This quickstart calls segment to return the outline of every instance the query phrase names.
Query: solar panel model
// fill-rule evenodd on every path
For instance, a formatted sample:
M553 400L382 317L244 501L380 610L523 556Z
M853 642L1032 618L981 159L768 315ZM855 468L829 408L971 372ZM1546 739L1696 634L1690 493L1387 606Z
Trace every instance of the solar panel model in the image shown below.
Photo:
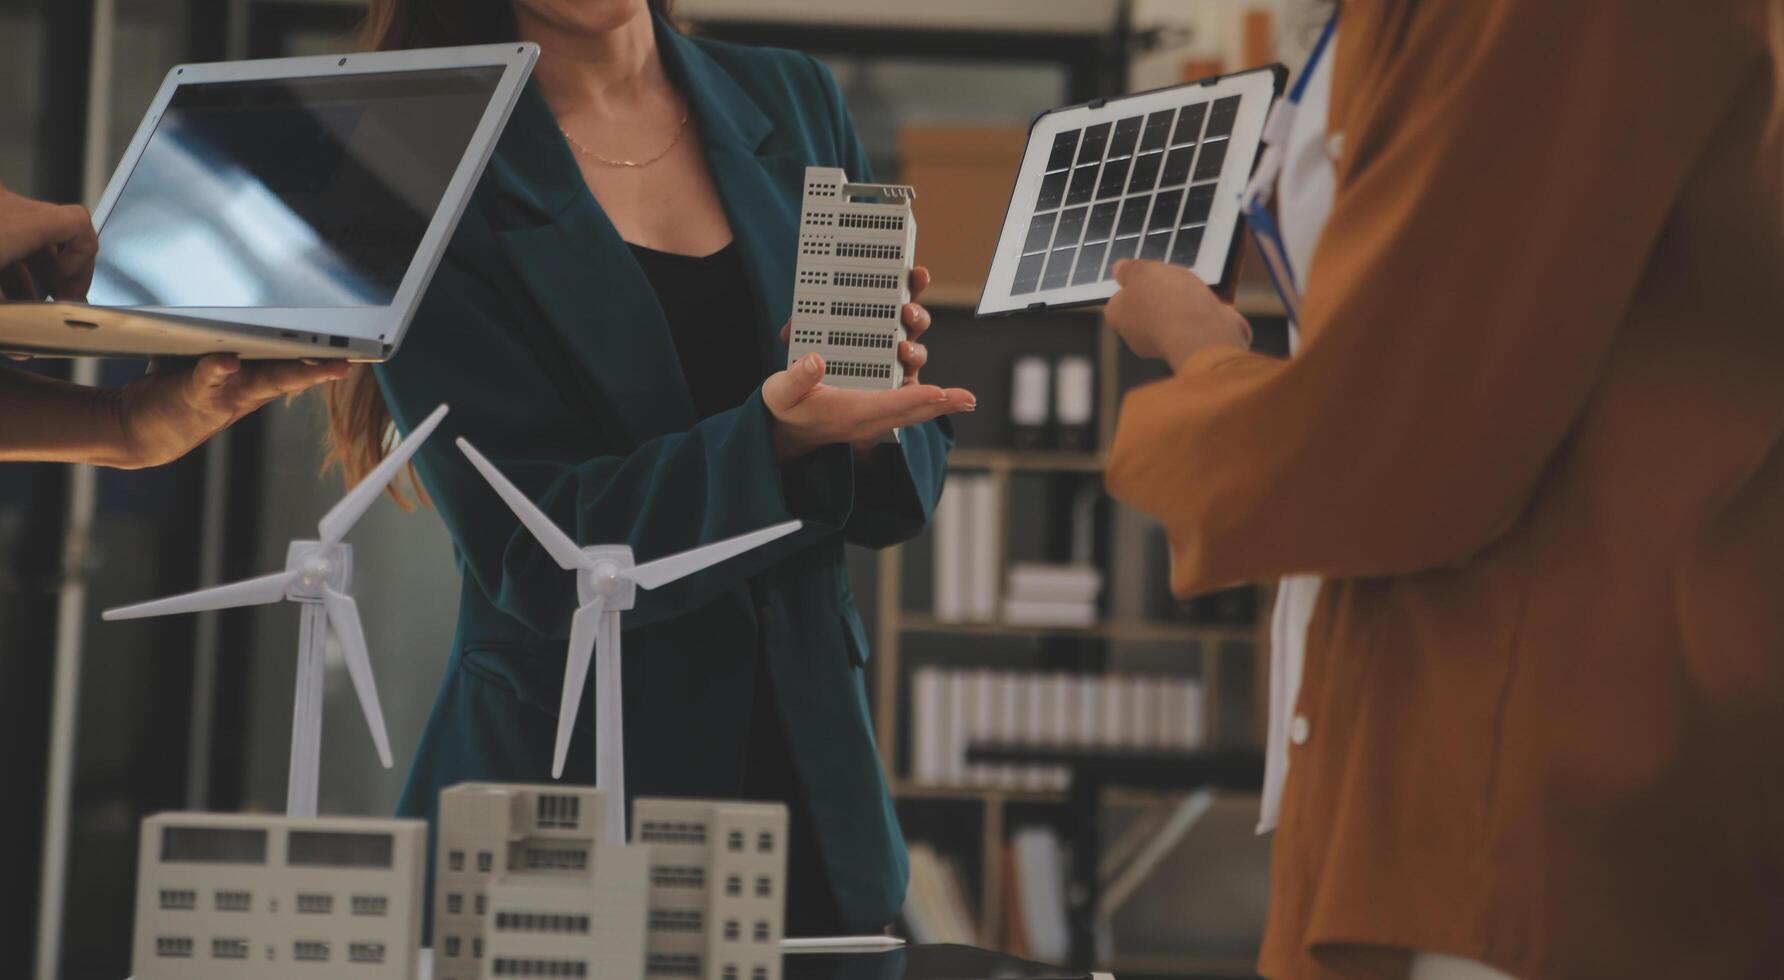
M909 275L913 264L916 224L911 205L916 193L910 186L850 182L845 172L839 168L808 167L805 174L788 364L816 350L826 362L825 383L844 389L897 389L905 380L897 348L907 338L900 311L910 300Z
M977 314L981 317L1102 302L1116 291L1112 266L1126 257L1159 260L1189 268L1212 286L1222 286L1232 271L1241 219L1239 200L1259 156L1266 119L1287 78L1283 65L1269 66L1114 99L1100 100L1045 112L1033 123Z

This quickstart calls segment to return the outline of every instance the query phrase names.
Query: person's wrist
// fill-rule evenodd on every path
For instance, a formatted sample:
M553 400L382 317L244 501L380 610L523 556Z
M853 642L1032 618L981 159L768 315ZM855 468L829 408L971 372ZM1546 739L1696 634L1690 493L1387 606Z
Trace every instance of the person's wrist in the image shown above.
M783 463L790 462L810 454L818 447L801 438L794 432L792 427L778 417L774 417L771 426L771 444L777 460Z
M1225 349L1241 352L1248 350L1250 341L1248 321L1235 311L1230 317L1225 317L1218 328L1211 331L1199 331L1192 329L1175 330L1160 338L1159 348L1164 360L1175 371L1192 357L1206 350Z

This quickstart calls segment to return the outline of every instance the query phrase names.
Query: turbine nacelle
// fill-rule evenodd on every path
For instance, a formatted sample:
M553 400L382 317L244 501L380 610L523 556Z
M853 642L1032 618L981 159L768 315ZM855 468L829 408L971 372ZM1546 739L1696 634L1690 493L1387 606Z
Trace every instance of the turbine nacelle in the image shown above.
M579 601L584 606L600 598L604 609L615 611L634 609L637 586L626 574L635 566L633 551L628 545L602 545L581 548L588 561L577 574Z
M344 544L324 545L318 541L292 541L287 549L286 570L295 576L285 598L294 601L324 601L327 591L345 592L350 587L352 576L352 546Z

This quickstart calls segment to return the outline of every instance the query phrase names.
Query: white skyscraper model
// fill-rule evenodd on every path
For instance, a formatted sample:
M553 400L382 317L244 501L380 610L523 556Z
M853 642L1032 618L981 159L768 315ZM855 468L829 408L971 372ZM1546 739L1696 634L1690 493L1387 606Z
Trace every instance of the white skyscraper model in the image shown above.
M477 980L484 977L595 977L633 980L644 975L646 904L649 897L647 848L601 841L604 815L600 790L588 787L467 783L440 793L434 902L434 980Z
M647 934L646 976L698 977L704 980L781 980L789 814L784 804L640 798L635 804L633 841L650 847L650 927Z
M460 438L457 445L555 561L564 569L576 572L581 605L572 618L552 771L554 779L561 777L592 654L596 661L596 785L604 791L603 837L614 844L625 840L625 798L621 701L621 612L634 607L637 587L650 589L665 585L799 530L801 521L790 521L642 564L635 564L631 548L625 545L579 546L465 439Z
M141 827L132 971L136 980L236 980L248 976L273 980L345 975L366 980L413 980L416 974L423 905L426 823L417 820L171 813L147 817Z
M653 799L637 800L632 845L605 842L603 791L596 788L469 783L441 792L437 838L434 937L434 980L475 980L492 977L599 977L609 980L674 977L708 980L779 980L784 914L788 813L782 804Z
M301 612L297 675L286 814L301 817L316 816L326 633L331 624L340 641L343 656L384 768L394 764L357 606L350 594L353 550L342 540L445 417L447 406L441 405L319 521L319 541L292 541L283 572L103 612L107 621L267 604L286 599L300 604Z
M788 364L816 350L827 363L826 384L844 388L883 389L900 387L904 379L897 347L907 338L900 311L910 300L909 275L913 264L916 224L912 209L915 192L910 186L851 183L841 168L810 167L806 168Z

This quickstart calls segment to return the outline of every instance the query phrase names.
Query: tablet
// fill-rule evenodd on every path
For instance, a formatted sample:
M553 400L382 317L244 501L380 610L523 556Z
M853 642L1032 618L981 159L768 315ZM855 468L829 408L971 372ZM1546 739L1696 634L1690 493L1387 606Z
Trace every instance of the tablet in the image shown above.
M1102 302L1117 290L1110 271L1118 260L1135 257L1169 262L1191 269L1212 286L1223 285L1232 270L1240 224L1239 199L1256 165L1267 116L1288 75L1283 65L1268 66L1129 96L1051 110L1038 117L1032 127L977 313L981 317Z

